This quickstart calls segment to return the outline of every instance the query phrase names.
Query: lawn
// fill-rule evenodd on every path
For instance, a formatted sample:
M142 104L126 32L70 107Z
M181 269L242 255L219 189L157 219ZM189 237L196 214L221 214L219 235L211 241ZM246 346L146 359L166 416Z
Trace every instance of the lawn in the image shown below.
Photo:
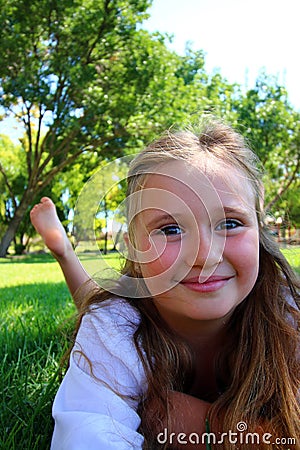
M300 247L291 247L289 248L285 248L281 249L283 253L296 272L300 275Z
M53 425L51 417L51 405L61 379L60 359L70 344L76 311L57 264L50 255L39 255L22 257L18 259L0 259L0 309L2 320L0 339L1 358L0 385L1 404L0 423L0 448L7 450L40 450L49 449ZM95 266L95 257L87 254L81 259L84 265L94 272L100 270L106 264L112 267L118 267L119 263L117 254L110 254L101 262L102 266ZM300 274L300 247L282 250L296 270Z
M50 255L40 255L14 259L0 259L0 312L2 320L0 338L1 363L0 376L0 449L11 450L43 450L49 448L52 432L51 406L61 378L60 359L70 344L76 311L58 265ZM114 253L106 256L106 262L113 267L118 267L118 258ZM94 268L95 258L86 255L82 257L83 264Z

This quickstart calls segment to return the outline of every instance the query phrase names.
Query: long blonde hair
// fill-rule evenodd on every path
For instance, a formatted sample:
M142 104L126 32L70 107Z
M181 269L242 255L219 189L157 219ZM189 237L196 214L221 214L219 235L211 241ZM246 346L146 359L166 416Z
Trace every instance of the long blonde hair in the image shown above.
M263 190L258 159L241 136L230 127L214 119L205 118L196 131L169 131L136 156L129 169L127 197L142 188L148 173L153 171L161 164L177 158L191 163L196 155L202 154L232 167L240 169L250 182L255 194L260 239L259 272L255 286L247 297L235 310L227 326L228 342L217 360L218 377L222 392L213 404L209 414L213 417L225 411L223 430L235 430L238 422L245 421L252 430L265 420L274 434L284 437L300 438L299 375L300 371L299 350L299 327L300 323L298 282L291 268L270 235L264 220L263 201ZM193 359L188 348L163 322L150 298L126 298L138 310L141 319L134 336L135 344L144 366L148 384L147 392L141 401L139 411L142 420L141 431L145 438L145 448L153 449L160 448L153 433L153 424L168 417L168 393L172 390L187 392L193 369ZM128 257L124 270L127 275L137 278L141 276L136 265ZM109 295L103 292L93 295L88 304L100 302ZM134 243L135 226L134 221L129 221L128 238ZM227 443L222 446L229 449L234 447ZM273 444L270 448L282 448ZM248 448L242 444L239 448Z

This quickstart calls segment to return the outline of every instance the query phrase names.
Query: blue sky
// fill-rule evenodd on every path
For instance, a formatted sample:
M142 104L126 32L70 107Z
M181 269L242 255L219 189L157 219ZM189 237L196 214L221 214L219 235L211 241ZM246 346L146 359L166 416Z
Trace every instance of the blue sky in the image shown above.
M183 54L186 41L192 41L194 49L203 49L206 55L206 67L209 73L218 68L223 76L227 78L229 82L237 82L248 87L252 87L261 69L265 69L267 74L277 76L279 83L287 88L290 101L294 107L300 110L300 27L299 23L300 13L300 0L198 0L154 0L149 12L151 16L144 25L149 31L158 31L175 35L171 47L179 53Z

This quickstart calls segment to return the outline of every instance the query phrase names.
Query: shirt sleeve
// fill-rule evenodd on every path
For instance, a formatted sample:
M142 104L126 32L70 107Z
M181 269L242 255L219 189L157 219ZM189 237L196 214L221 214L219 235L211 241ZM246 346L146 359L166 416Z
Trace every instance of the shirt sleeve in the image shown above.
M53 407L53 414L55 425L52 441L51 450L141 450L143 445L143 438L137 431L140 424L140 419L136 411L140 397L145 389L145 377L141 362L134 345L132 336L134 331L135 321L133 308L127 309L121 301L114 305L101 307L92 311L83 318L70 359L70 366L57 393Z

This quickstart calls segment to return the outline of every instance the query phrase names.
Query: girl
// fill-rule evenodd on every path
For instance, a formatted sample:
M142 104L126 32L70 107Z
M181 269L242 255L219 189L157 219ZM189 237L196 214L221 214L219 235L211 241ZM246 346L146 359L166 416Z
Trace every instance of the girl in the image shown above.
M98 289L81 266L56 215L53 203L45 198L31 213L32 222L60 264L71 292L79 309L79 319L75 343L70 356L70 365L56 397L53 408L55 422L52 449L145 449L266 448L287 448L283 443L289 439L289 448L300 449L299 392L299 298L295 276L266 229L263 212L263 192L257 160L240 135L227 126L207 118L196 133L189 131L167 133L136 156L131 165L128 176L127 209L128 233L124 236L129 251L123 274L111 290Z

